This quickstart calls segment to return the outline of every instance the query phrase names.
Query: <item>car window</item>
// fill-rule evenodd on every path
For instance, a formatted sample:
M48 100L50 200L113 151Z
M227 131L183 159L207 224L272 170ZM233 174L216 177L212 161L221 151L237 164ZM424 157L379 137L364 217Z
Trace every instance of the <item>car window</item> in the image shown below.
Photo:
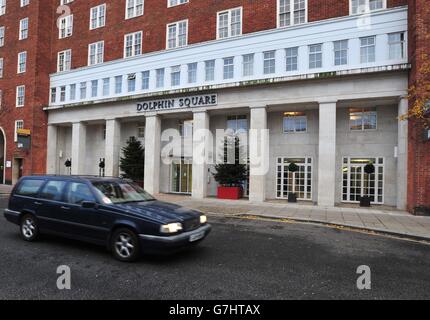
M23 180L19 185L16 190L15 194L17 195L26 196L37 196L39 190L42 185L44 184L45 180Z
M67 182L63 181L49 181L43 188L40 197L44 199L56 201L61 201L64 188Z
M95 202L96 200L92 193L90 189L86 184L82 183L78 183L72 182L71 184L70 182L68 189L66 193L66 202L67 202L71 204L82 204L82 202Z

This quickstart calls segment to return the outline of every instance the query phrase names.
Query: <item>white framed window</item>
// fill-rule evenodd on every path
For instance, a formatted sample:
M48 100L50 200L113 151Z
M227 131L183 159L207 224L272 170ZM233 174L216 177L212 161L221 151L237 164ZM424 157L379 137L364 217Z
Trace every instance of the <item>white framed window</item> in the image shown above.
M0 16L5 14L6 12L6 0L0 0Z
M135 17L142 16L144 13L144 0L127 0L126 3L126 19L130 19Z
M163 68L156 70L156 88L160 88L164 87L164 83L165 69Z
M98 80L92 80L91 83L91 97L94 98L98 96Z
M205 61L205 81L214 81L215 77L215 60L207 60L209 61Z
M61 86L60 89L60 102L65 102L66 98L66 86Z
M123 80L123 76L116 76L115 79L115 94L121 94L122 92Z
M169 49L186 46L188 43L188 20L185 20L173 23L167 25L167 42L166 46L168 50Z
M309 67L310 69L321 68L322 66L322 44L315 44L309 46Z
M69 97L72 101L76 99L76 84L71 84L70 87L70 97Z
M5 27L3 26L1 27L0 28L0 47L3 47L4 46L5 38Z
M349 109L350 127L350 131L360 131L377 130L377 113L376 109L354 108Z
M71 57L72 59L71 53L71 49L67 49L69 50L65 50L58 53L57 62L57 72L62 72L71 70Z
M242 33L242 6L237 8L229 9L230 10L222 11L217 13L217 39L221 39L241 35Z
M87 91L87 83L85 82L81 82L80 85L80 98L81 100L86 99Z
M18 140L18 130L24 129L24 121L22 120L16 120L15 123L14 137L14 141L17 142Z
M376 53L376 39L375 35L370 37L366 37L360 38L360 57L361 63L370 63L375 62L376 56L375 51Z
M275 58L276 52L274 51L268 51L263 53L263 60L264 68L263 70L264 74L270 74L275 73L276 67L276 56Z
M150 71L148 70L142 72L142 90L148 90L149 88L150 75Z
M243 76L252 76L254 73L254 54L245 54L247 55L243 55Z
M291 48L287 48L286 51L286 71L297 71L298 69L298 47L293 47Z
M3 78L4 68L4 58L0 58L0 78Z
M88 58L88 64L89 66L102 63L104 62L104 41L100 41L100 42L93 43L89 45Z
M134 73L132 74L128 74L127 79L127 86L128 92L134 92L136 89L136 74Z
M389 55L389 59L392 60L397 60L404 59L406 56L406 44L405 35L404 31L399 33L394 33L388 34Z
M29 19L25 18L21 20L20 21L19 39L19 40L23 40L28 38L28 37Z
M18 54L18 66L17 73L24 73L26 72L27 56L27 52L22 52Z
M348 63L348 40L339 40L341 41L336 41L332 44L334 44L334 63L336 66L349 64Z
M171 7L187 3L190 1L188 0L167 0L168 7Z
M181 67L179 66L173 66L175 67L171 67L171 86L178 86L180 85L181 71Z
M70 3L74 1L75 0L60 0L60 5L62 5Z
M234 57L223 58L224 63L223 74L223 79L233 79L234 77Z
M374 11L385 9L387 8L387 1L385 0L350 0L350 13L351 15L355 14L359 14L368 13Z
M105 26L106 18L106 4L102 4L102 5L97 6L90 9L90 30L100 28Z
M19 85L21 86L17 86L16 91L16 107L23 107L25 104L25 85Z
M311 157L302 158L278 157L276 165L277 169L276 188L277 192L276 197L279 199L287 199L289 194L292 193L296 194L298 200L312 201L312 176L313 172L312 163L313 162ZM298 171L292 172L288 169L291 163L297 164Z
M110 93L110 78L104 78L103 81L103 96L108 96Z
M21 8L22 7L26 6L30 4L30 0L21 0L20 3Z
M136 56L141 54L142 52L142 37L143 31L138 31L140 32L131 33L124 36L124 57L126 58Z
M192 63L188 64L188 83L196 83L197 81L197 63Z
M307 0L277 0L277 23L278 27L284 27L306 23L308 19L307 6Z
M292 133L302 133L307 132L307 117L305 113L303 112L286 112L284 113L283 124L283 131L285 134Z
M61 39L72 36L73 32L73 15L69 15L60 19L59 24L59 39Z
M54 88L51 88L51 103L56 103L57 95L57 90L54 86Z

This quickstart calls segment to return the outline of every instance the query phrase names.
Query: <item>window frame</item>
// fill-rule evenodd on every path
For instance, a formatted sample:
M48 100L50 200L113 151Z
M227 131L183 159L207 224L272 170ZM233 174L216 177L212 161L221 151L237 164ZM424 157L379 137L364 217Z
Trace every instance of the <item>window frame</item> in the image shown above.
M294 10L291 10L291 8L294 9L294 0L288 0L286 1L290 1L290 24L288 25L281 26L280 11L281 7L280 2L282 0L277 0L277 28L286 28L299 25L307 24L309 21L308 15L309 17L308 8L309 8L308 4L308 0L304 0L305 2L305 21L302 23L294 23Z
M166 50L170 50L185 47L188 45L189 27L189 20L187 19L183 19L185 20L182 20L166 24ZM181 23L185 23L185 31L186 29L185 38L185 44L181 45L179 44L180 42L180 36L179 32ZM175 38L175 46L171 47L169 46L170 42L170 27L172 27L173 26L177 27L176 28L175 35L174 40Z
M216 39L218 40L222 39L226 39L243 35L243 7L241 6L224 10L220 11L217 12L216 21ZM239 34L232 35L232 12L236 10L240 10L240 30ZM220 36L220 16L226 13L228 14L227 23L228 21L227 28L227 36L223 37Z
M353 1L355 0L349 0L349 15L356 15L367 14L373 12L375 12L387 9L387 0L381 0L383 5L382 8L378 9L375 9L371 10L370 7L370 1L372 0L362 0L365 1L364 7L365 5L365 10L361 12L360 12L359 8L360 6L358 4L357 11L358 12L353 12ZM359 1L361 0L356 0Z

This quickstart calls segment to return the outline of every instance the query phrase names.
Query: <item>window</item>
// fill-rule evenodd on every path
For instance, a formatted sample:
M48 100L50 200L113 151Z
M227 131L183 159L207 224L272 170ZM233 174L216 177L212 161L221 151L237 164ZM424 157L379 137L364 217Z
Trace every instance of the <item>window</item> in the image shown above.
M270 74L275 73L275 66L276 62L275 57L275 51L269 51L263 53L264 63L264 74Z
M6 0L0 0L0 16L5 14L6 12Z
M366 13L377 10L385 9L387 6L386 0L350 0L350 13L353 14L361 14Z
M31 0L21 0L20 2L20 6L23 7L29 5L30 1Z
M377 128L377 114L376 110L364 109L359 109L353 108L349 110L350 122L350 131L355 131L376 130Z
M297 133L306 132L307 130L307 117L305 113L301 112L286 112L284 113L283 124L283 132L286 133Z
M27 52L22 52L18 54L18 68L17 73L22 73L26 72L27 53Z
M71 84L70 87L70 100L75 100L76 98L76 84Z
M322 44L316 44L314 45L310 45L309 48L309 68L312 69L317 68L321 68L322 66Z
M73 2L73 0L60 0L60 4L62 5L67 4Z
M5 27L1 26L3 27L0 27L0 47L3 47L4 46L5 36Z
M224 63L223 78L226 79L230 79L234 78L234 57L230 57L228 58L224 58Z
M23 18L25 19L20 20L20 27L19 36L19 40L23 40L28 38L28 30L29 22L28 18Z
M168 7L171 7L176 6L182 4L188 3L190 1L186 0L168 0Z
M126 19L134 18L135 17L142 16L144 13L144 0L127 0L126 5Z
M110 93L110 78L104 78L103 81L103 96L108 96Z
M116 76L115 79L115 94L120 94L122 93L123 77L121 76Z
M98 80L92 80L91 83L91 97L93 98L97 97L98 93Z
M140 138L144 138L145 136L145 124L141 123L139 123L137 127L137 137Z
M49 181L43 188L40 195L40 198L53 201L61 201L62 199L63 192L65 185L66 187L66 183L67 182L63 181L58 180L60 181Z
M90 30L103 27L105 26L106 12L106 6L107 5L104 4L91 8L90 15Z
M103 63L104 59L104 41L100 41L100 42L90 44L89 47L88 65L93 65Z
M45 180L41 180L26 179L21 182L17 188L16 192L14 192L18 195L23 196L29 196L29 197L33 196L37 196L39 190L45 182Z
M16 107L23 107L25 104L25 86L23 85L19 86L18 86L16 90Z
M142 53L142 32L136 32L134 33L125 35L124 46L124 57L126 58L134 56L139 55Z
M286 71L297 71L298 69L298 47L294 47L292 48L287 48L286 51Z
M0 78L3 78L4 68L4 59L2 58L0 58Z
M341 65L346 65L348 62L348 40L342 40L340 41L335 41L334 44L334 57L335 61L334 62L336 66Z
M171 86L179 86L180 84L180 79L181 73L180 66L175 66L171 68Z
M405 33L401 32L402 33L396 33L388 34L389 54L389 59L392 60L397 60L404 59L405 57L406 46L405 45Z
M59 24L59 38L61 39L72 36L73 32L73 15L69 15L60 19Z
M60 102L64 102L66 99L66 88L67 87L63 86L61 87L60 88Z
M96 202L95 198L90 189L86 184L81 183L71 182L68 186L65 194L66 202L72 204L80 205L84 202Z
M248 119L246 115L237 115L233 116L229 116L227 119L227 129L233 133L235 135L237 135L241 133L246 133L248 130Z
M205 61L205 81L214 81L215 75L215 60L207 60L209 61Z
M217 38L219 39L237 36L242 34L242 7L236 8L221 12L218 12L217 23Z
M192 63L188 64L188 83L196 83L197 79L197 63Z
M293 158L279 157L277 160L277 193L276 197L280 199L288 199L289 193L295 193L298 200L312 200L312 174L313 170L312 165L312 158L309 157L305 158ZM298 171L292 173L289 169L289 164L294 163L298 166Z
M56 88L51 88L51 103L56 103L57 93L57 92Z
M246 54L248 55L243 55L243 76L252 76L254 73L254 54Z
M375 35L370 37L360 38L361 47L360 48L361 63L368 63L375 62L375 45L376 39Z
M148 90L149 88L150 72L151 71L145 71L143 72L142 73L142 90Z
M160 69L157 69L156 72L156 88L160 88L164 87L164 68Z
M284 27L293 25L302 24L307 22L307 0L278 0L278 27Z
M81 101L82 99L86 99L87 89L87 83L85 82L81 82L80 85L80 97Z
M179 47L186 46L188 41L187 36L188 38L188 22L189 21L186 20L182 21L167 25L167 49L170 49Z
M136 89L136 75L134 72L133 74L129 74L127 77L127 86L128 92L134 92Z
M57 72L69 71L71 68L71 51L70 49L68 50L62 51L58 53L57 64Z
M24 129L24 121L22 120L16 120L15 123L14 140L16 143L18 140L18 130L23 129Z

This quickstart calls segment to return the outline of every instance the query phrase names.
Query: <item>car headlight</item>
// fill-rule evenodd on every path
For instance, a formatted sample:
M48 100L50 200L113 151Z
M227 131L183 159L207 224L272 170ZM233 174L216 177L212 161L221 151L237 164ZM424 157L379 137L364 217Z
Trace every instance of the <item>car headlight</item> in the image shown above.
M200 223L203 224L207 223L208 220L207 217L208 216L202 215L200 217Z
M161 226L160 231L162 233L177 233L177 232L182 230L183 228L181 223L170 223L172 224L163 225Z

